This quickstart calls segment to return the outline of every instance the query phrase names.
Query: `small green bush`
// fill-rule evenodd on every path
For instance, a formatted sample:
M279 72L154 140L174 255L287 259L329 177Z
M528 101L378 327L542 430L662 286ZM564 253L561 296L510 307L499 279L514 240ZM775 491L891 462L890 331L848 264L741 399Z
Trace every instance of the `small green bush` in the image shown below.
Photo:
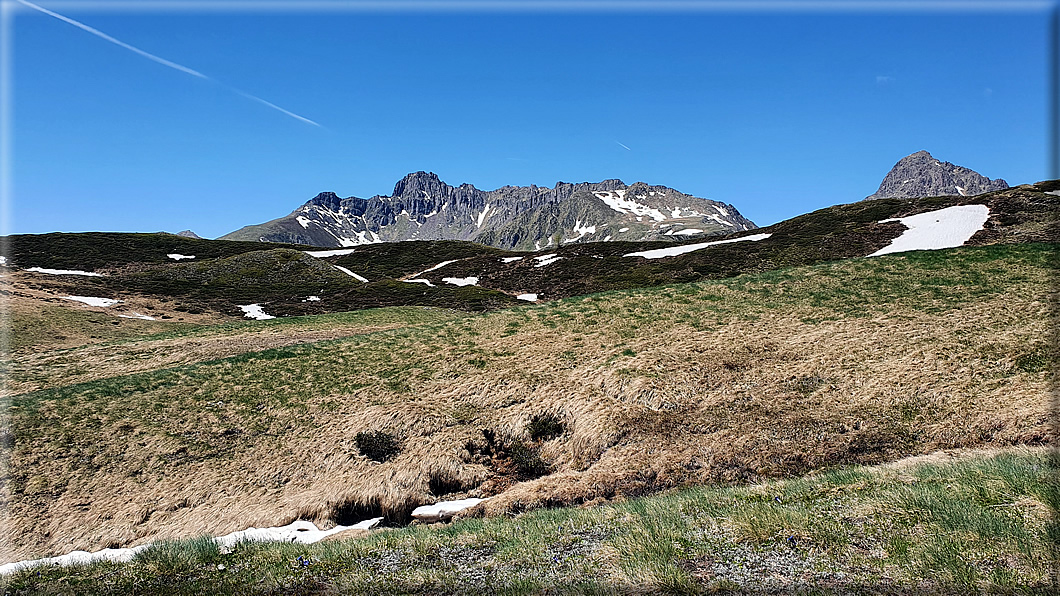
M567 430L564 421L557 415L553 413L545 413L543 414L535 414L526 425L526 430L532 441L547 440L563 434Z
M358 451L364 456L378 462L384 462L391 459L400 453L401 449L398 439L394 435L384 431L359 431L355 437L355 441Z

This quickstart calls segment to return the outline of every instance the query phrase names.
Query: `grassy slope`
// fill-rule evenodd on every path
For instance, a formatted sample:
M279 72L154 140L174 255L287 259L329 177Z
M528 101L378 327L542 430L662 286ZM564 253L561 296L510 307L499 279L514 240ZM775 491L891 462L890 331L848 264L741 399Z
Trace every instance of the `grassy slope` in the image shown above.
M1002 452L923 457L879 467L840 468L804 478L740 487L697 488L591 508L542 510L513 518L468 519L445 527L416 527L378 532L366 538L304 545L243 543L227 554L205 539L161 544L139 555L132 564L101 563L83 567L29 569L6 580L5 591L11 594L156 594L479 593L483 594L697 592L790 593L797 590L849 593L1049 593L1055 585L1057 526L1049 511L1060 505L1060 482L1047 450L1014 449Z
M509 489L483 508L493 514L639 494L684 484L757 481L843 463L872 463L940 448L1042 443L1049 432L1046 363L1050 360L1047 305L1054 301L1052 275L1056 264L1051 244L956 249L854 260L701 283L603 294L306 345L297 345L39 391L10 398L13 435L0 442L11 465L7 484L14 556L137 543L156 537L228 532L254 525L276 525L300 517L347 522L382 511L394 520L443 494L487 494ZM512 451L485 455L483 429L495 431L502 442L527 444L555 473L533 481L514 473ZM372 429L398 436L404 450L391 461L376 463L359 454L353 436ZM533 414L553 413L567 425L563 435L534 443L525 429ZM116 358L136 353L135 342L115 347Z

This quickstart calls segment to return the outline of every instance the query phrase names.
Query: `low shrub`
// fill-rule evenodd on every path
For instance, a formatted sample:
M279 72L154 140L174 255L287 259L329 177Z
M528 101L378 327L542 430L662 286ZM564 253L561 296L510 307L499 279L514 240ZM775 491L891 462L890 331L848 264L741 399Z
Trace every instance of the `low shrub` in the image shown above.
M359 431L355 437L355 441L358 451L364 456L378 462L384 462L391 459L400 453L401 449L400 443L395 435L381 430L374 431Z

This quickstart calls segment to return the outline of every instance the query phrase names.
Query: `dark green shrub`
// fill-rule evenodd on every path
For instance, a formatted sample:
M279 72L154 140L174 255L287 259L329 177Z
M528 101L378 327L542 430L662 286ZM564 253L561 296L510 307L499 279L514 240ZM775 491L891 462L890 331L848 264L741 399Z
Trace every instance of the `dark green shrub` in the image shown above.
M358 451L363 455L368 458L378 462L385 462L400 453L401 449L399 442L395 436L384 431L363 431L356 434L355 440Z
M553 413L535 414L526 425L526 430L532 441L547 440L563 434L566 429L564 421L557 415Z
M507 447L509 459L515 468L516 473L519 478L525 480L537 478L546 475L550 472L550 467L540 456L538 448L530 446L518 440L513 440Z

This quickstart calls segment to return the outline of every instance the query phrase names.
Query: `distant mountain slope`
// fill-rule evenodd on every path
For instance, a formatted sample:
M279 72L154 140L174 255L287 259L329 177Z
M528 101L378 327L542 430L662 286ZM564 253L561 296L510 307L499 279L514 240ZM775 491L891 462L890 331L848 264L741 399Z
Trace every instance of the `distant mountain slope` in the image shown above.
M1005 180L1001 179L992 180L970 169L947 162L942 162L934 158L926 151L919 151L901 159L887 174L876 193L867 197L866 200L885 198L911 198L952 195L972 196L991 191L1005 189L1009 187Z
M639 182L628 186L619 180L607 180L597 183L557 183L553 188L508 186L485 192L465 183L455 188L441 181L434 173L420 172L410 173L396 184L391 196L341 198L333 192L321 193L287 216L257 225L247 226L220 238L227 240L286 242L325 247L336 247L409 240L466 240L508 249L531 250L585 241L636 241L689 236L727 234L756 228L755 224L741 215L732 205L688 195L664 186L652 186Z
M241 305L259 303L273 316L317 314L384 306L415 305L454 308L471 311L503 308L528 300L541 301L605 291L703 280L871 255L888 247L917 223L909 217L974 204L986 209L957 209L966 216L978 217L967 237L950 246L1060 242L1060 181L1049 181L969 197L953 196L865 201L826 208L766 227L706 240L636 242L624 241L577 243L531 252L519 252L454 240L392 242L329 250L308 250L309 246L189 239L167 234L55 234L11 237L12 252L6 262L30 283L50 287L62 282L61 294L122 299L146 295L178 301L185 309L242 318ZM32 272L36 268L94 271L103 276L53 275ZM948 235L947 229L930 230L944 214L927 218L928 234Z

